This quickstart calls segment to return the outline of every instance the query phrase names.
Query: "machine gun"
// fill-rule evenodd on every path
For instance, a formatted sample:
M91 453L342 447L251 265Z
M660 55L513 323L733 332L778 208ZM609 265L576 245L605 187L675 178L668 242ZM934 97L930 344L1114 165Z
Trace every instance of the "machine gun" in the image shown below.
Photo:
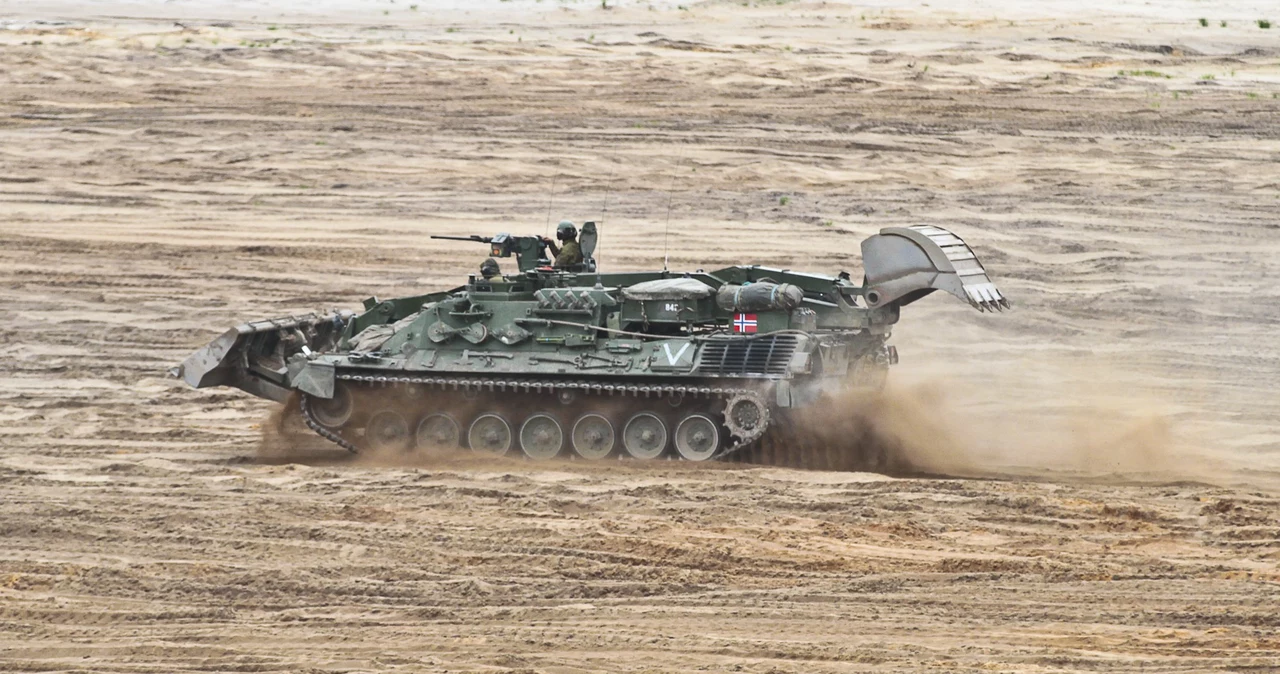
M519 272L525 272L551 264L545 252L547 243L537 236L515 236L505 233L500 233L492 237L486 237L478 235L462 236L431 235L432 239L467 241L483 243L490 245L490 256L496 258L510 258L513 254L517 257ZM584 257L583 269L578 271L595 271L595 264L593 254L597 237L596 223L588 221L583 224L579 238Z
M515 236L505 233L500 233L492 237L485 237L477 235L465 236L448 236L432 235L432 239L471 241L488 244L490 248L490 256L496 258L510 258L514 253L517 258L519 270L523 272L550 264L546 254L546 243L536 236Z

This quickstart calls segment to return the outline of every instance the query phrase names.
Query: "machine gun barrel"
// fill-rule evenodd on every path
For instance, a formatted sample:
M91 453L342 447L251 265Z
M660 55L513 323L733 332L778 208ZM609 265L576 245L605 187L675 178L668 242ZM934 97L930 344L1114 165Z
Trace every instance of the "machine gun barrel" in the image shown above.
M489 244L493 241L492 237L484 237L479 235L461 236L431 235L431 239L455 240L479 242Z
M538 236L513 236L508 233L499 233L494 236L488 237L476 235L466 236L431 235L432 239L467 241L483 243L490 245L489 256L495 258L509 258L514 254L518 260L520 271L525 272L535 269L538 265L546 264L543 251L547 244Z

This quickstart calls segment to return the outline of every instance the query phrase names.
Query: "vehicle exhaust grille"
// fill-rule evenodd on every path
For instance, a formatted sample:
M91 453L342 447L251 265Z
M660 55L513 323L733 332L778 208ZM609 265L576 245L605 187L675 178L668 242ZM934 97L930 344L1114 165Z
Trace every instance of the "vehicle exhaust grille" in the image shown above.
M794 335L776 335L768 337L718 340L709 341L703 346L696 369L699 374L722 376L777 375L787 374L790 361L798 346L798 338Z

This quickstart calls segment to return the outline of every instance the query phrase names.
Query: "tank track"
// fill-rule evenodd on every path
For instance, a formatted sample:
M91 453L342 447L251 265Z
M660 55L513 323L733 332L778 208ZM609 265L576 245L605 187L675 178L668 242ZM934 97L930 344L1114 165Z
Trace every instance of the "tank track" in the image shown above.
M709 460L722 460L743 449L764 435L768 425L767 405L758 391L745 388L634 384L630 385L605 384L586 381L480 379L460 377L416 377L350 374L337 374L337 380L386 385L396 384L434 386L457 391L467 391L555 393L562 390L579 391L592 394L655 397L686 395L723 398L726 402L741 397L756 399L766 412L764 423L740 436L736 436L734 442L718 452ZM325 428L313 418L306 395L302 395L300 406L305 424L323 438L353 453L360 451L355 445Z
M358 453L358 449L351 443L334 433L330 431L320 424L313 418L309 405L309 397L306 395L300 395L300 406L303 419L306 425L313 431L323 438L333 443L338 445L353 454Z

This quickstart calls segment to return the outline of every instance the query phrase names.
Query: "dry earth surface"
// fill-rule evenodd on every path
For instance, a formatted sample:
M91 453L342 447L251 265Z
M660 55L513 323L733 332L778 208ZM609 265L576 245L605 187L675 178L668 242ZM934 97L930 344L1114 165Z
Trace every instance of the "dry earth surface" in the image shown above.
M285 10L270 3L0 2L0 671L706 671L1280 671L1280 220L1280 31L1259 28L1267 3L1073 3L1014 13L998 3L852 6L835 3L634 5L491 3L470 12L355 0ZM977 249L1017 309L988 317L943 297L910 306L894 339L904 357L878 420L934 478L806 471L770 466L478 461L392 465L348 460L319 443L259 453L270 406L232 390L189 390L163 374L190 351L235 322L448 286L478 264L480 249L427 239L429 233L539 232L559 217L604 219L602 263L613 268L688 268L747 262L857 273L859 240L882 226L931 222L955 229Z

